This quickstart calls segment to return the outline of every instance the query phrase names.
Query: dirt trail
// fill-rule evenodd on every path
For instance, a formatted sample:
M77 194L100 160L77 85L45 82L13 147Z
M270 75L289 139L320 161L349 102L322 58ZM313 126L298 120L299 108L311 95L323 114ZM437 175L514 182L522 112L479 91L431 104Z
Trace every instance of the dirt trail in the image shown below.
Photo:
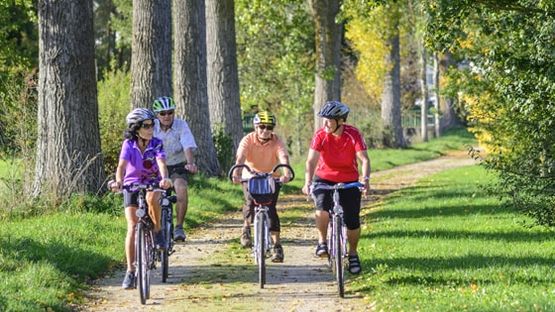
M121 290L121 283L124 271L116 271L113 275L97 281L88 295L89 301L80 309L84 311L252 311L373 311L372 299L350 291L347 282L345 299L338 298L332 274L325 261L313 256L316 234L314 229L312 203L306 201L304 196L290 195L281 197L278 207L282 224L282 237L286 261L281 264L269 264L267 275L268 283L264 289L259 288L257 282L257 269L249 252L239 247L238 238L242 222L240 212L228 214L218 222L213 223L189 233L187 242L176 246L176 251L170 258L170 275L167 283L162 284L158 269L152 279L151 298L146 305L141 307L137 290ZM455 152L439 159L403 166L372 174L371 184L372 194L363 203L365 208L385 195L411 185L421 178L446 169L473 164L466 152Z

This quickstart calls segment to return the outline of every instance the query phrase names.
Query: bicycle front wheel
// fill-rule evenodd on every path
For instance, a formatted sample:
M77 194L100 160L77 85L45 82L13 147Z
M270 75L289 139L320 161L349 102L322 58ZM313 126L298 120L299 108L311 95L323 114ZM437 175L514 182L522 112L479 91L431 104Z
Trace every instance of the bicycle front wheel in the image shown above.
M164 250L160 251L160 257L162 272L162 282L166 282L168 277L169 269L169 249L171 237L171 221L169 218L167 209L162 209L162 214L161 218L162 222L162 228L163 234L166 244Z
M140 298L141 304L146 304L146 301L149 295L148 274L148 253L146 243L146 238L147 232L145 229L143 224L139 222L137 225L136 236L135 235L136 244L136 248L135 250L137 262L137 268L138 275L137 277L139 286L138 289L140 294Z
M333 225L333 232L334 236L333 236L335 251L333 255L334 259L335 273L338 286L338 290L340 297L344 297L344 281L343 252L342 229L342 221L340 216L335 215Z
M259 213L257 216L258 220L257 225L255 229L255 234L258 239L256 247L256 255L258 264L259 272L259 280L260 288L264 288L264 286L266 279L266 269L265 265L266 247L265 249L266 243L266 234L265 236L266 219L263 213Z

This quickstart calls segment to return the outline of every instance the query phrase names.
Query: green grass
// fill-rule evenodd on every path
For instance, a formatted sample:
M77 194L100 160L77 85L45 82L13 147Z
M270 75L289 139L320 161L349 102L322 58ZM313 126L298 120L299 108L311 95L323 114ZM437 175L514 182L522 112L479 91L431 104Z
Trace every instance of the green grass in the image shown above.
M371 160L372 172L393 168L400 165L433 159L445 155L448 151L457 150L464 150L477 144L473 135L463 128L457 128L449 131L437 139L432 139L428 142L415 144L406 149L401 150L397 149L370 149L368 153Z
M550 231L540 227L522 227L523 217L503 207L497 199L487 194L484 185L494 180L482 168L474 166L452 170L430 177L416 186L399 192L389 198L377 209L371 211L365 218L362 238L359 246L365 272L354 279L348 288L363 293L368 300L375 301L377 310L394 311L553 311L555 307L555 277L552 273L555 254L555 239Z

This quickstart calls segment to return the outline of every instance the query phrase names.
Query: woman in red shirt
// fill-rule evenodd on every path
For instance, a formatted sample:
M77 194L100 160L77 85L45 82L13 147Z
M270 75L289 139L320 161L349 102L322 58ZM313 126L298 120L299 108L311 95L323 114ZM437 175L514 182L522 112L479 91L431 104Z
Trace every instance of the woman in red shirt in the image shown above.
M328 101L317 114L324 119L324 126L316 132L312 140L306 163L305 183L303 187L303 193L309 195L309 188L313 181L326 183L331 185L342 182L346 183L358 181L365 185L363 192L366 197L369 187L370 162L367 152L367 147L360 131L355 127L345 124L349 111L346 105L337 101ZM360 210L361 192L357 187L352 189L340 190L340 202L344 210L344 221L347 227L349 267L349 272L353 274L360 274L361 266L357 251L357 247L360 236ZM328 250L326 242L327 229L329 220L329 211L333 208L332 190L318 190L312 194L316 208L315 216L318 233L318 243L315 254L320 257L328 257ZM361 175L359 176L357 160L361 162Z

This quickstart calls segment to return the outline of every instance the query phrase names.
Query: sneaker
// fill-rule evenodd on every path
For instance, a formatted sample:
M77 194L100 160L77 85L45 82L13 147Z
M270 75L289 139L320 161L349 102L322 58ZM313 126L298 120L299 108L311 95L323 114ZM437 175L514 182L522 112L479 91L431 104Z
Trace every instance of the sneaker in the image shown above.
M166 248L166 244L162 231L159 231L159 232L155 234L154 242L157 249L163 250Z
M124 278L122 285L122 288L125 289L133 289L136 287L135 284L135 272L131 272L127 271Z
M240 242L242 247L247 248L252 246L251 239L250 227L243 227L242 233L240 238Z
M273 254L271 260L272 262L277 263L282 263L284 260L284 254L282 246L279 244L278 244L273 247Z
M326 243L319 243L316 248L315 253L316 256L319 257L328 257L328 248Z
M181 242L185 241L186 237L186 234L183 229L183 226L181 226L177 225L174 231L174 241L181 241Z
M360 274L361 270L361 264L358 255L349 255L348 258L349 265L348 266L348 271L352 274L357 275L355 274Z

